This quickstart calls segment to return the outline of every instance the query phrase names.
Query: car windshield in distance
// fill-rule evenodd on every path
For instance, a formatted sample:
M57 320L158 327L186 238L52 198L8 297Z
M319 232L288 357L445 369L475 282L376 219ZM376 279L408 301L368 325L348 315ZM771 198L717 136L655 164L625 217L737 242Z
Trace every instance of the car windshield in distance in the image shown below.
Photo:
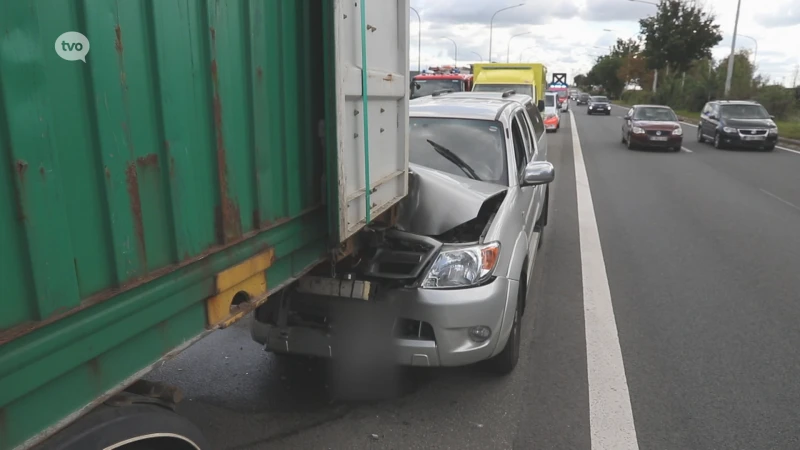
M731 104L729 105L720 105L720 114L722 118L743 119L768 119L771 117L763 106L755 104Z
M473 91L478 92L503 92L509 90L514 90L518 94L527 95L533 97L533 93L532 86L528 85L520 84L477 84L473 87Z
M414 80L420 87L413 92L412 98L416 98L430 95L439 90L446 89L450 89L454 92L458 92L462 91L461 85L461 80L455 79L419 79Z
M547 107L551 107L555 106L555 98L557 98L553 95L546 95L545 98L545 106Z
M678 118L672 110L668 108L656 107L640 107L635 110L633 116L633 120L650 121L668 121L677 122Z
M607 97L603 96L595 96L591 97L592 102L599 103L608 103L609 101Z
M507 165L505 147L505 137L502 123L495 121L467 119L443 118L430 118L410 117L409 122L410 129L409 138L410 162L447 173L474 179L476 174L479 180L508 186Z

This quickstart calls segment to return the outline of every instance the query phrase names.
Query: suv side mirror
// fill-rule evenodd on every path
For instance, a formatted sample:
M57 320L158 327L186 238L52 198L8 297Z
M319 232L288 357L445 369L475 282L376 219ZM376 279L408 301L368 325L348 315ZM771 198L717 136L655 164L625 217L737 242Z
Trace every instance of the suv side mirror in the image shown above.
M718 118L715 114L711 113L710 113L707 115L708 119L715 120L719 119Z
M543 112L545 109L545 104L544 100L539 100L537 103L537 107L540 112Z
M519 184L523 187L548 184L554 181L555 175L555 171L554 167L550 162L544 161L532 161L525 167Z
M769 116L771 120L774 120L775 118L775 116L773 115L771 115Z

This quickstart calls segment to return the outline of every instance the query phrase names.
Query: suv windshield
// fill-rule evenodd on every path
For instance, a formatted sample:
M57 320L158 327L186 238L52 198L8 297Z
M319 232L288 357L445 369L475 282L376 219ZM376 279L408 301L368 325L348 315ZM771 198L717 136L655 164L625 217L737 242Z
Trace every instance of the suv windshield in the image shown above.
M720 114L722 118L745 119L770 119L769 114L763 106L756 104L729 104L729 105L720 105Z
M514 90L517 94L521 94L526 95L533 97L533 93L532 86L528 85L518 84L478 84L473 87L473 91L478 92L503 92L509 90Z
M586 100L590 98L591 97L587 94L580 94L579 98L583 100Z
M678 121L677 117L672 110L667 108L651 107L642 107L635 110L633 117L634 120L653 121Z
M607 97L603 96L594 96L590 98L593 102L600 103L608 103L609 101Z
M410 162L451 174L472 178L471 174L477 175L480 180L504 185L508 184L504 131L501 123L496 121L444 118L419 118L411 117L409 123L410 129L409 156ZM450 153L458 158L446 157L446 153ZM463 164L453 161L460 158Z

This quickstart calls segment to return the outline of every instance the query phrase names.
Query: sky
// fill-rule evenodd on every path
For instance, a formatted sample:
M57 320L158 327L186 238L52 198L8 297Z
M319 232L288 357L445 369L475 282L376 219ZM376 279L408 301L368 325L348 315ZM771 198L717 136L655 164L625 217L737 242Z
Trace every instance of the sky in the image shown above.
M415 13L411 12L410 32L411 36L410 69L417 70L419 58L423 67L454 63L455 49L452 39L458 45L458 65L489 60L490 34L490 19L497 10L521 3L525 5L497 13L493 22L492 45L493 59L498 62L513 61L543 62L550 72L566 72L570 81L575 74L588 72L595 57L607 53L618 37L625 39L637 36L639 29L638 20L656 12L656 6L624 0L411 0L411 6L418 11L422 21L421 58L418 49L419 22ZM795 65L800 64L800 0L742 0L736 48L753 50L758 46L756 58L758 73L787 86L793 86ZM717 60L729 56L736 14L736 0L695 0L714 14L723 34L723 40L711 51ZM800 76L795 82L800 85Z

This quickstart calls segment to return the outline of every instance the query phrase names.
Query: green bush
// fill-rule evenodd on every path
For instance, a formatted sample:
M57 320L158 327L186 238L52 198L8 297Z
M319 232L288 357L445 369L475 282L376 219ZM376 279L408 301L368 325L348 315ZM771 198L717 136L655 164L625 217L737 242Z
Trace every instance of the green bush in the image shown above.
M763 86L759 91L756 96L757 101L763 105L770 113L780 120L787 120L797 112L797 102L792 94L791 90L778 85Z
M648 104L652 103L652 93L648 91L638 90L630 90L623 92L621 97L621 101L626 104L632 105L637 104Z

